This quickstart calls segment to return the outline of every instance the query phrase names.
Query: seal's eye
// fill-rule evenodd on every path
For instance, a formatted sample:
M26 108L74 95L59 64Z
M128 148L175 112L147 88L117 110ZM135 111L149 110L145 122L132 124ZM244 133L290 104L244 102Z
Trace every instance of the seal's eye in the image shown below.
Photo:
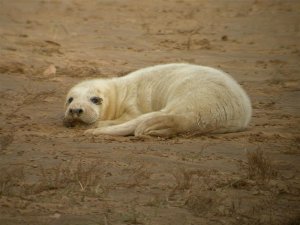
M73 97L70 97L68 100L68 104L69 104L73 101Z
M98 97L93 97L89 100L91 100L91 102L97 105L100 105L102 102L102 98Z

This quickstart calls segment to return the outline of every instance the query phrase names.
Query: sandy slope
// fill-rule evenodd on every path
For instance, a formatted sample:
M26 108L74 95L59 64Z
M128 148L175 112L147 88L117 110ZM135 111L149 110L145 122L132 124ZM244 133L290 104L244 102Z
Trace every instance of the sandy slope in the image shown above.
M0 159L0 224L152 224L179 224L299 224L300 205L299 154L300 90L299 86L300 38L300 1L214 1L204 0L132 1L111 0L91 1L69 0L61 1L39 0L16 1L0 0L0 125L1 142ZM254 112L252 123L247 131L234 134L175 138L167 140L159 139L142 140L131 137L110 137L106 136L94 138L83 136L83 128L68 129L62 126L64 97L68 89L77 82L87 78L121 76L136 69L160 63L187 62L217 67L231 73L248 92L253 102ZM56 69L56 74L43 72L52 64Z

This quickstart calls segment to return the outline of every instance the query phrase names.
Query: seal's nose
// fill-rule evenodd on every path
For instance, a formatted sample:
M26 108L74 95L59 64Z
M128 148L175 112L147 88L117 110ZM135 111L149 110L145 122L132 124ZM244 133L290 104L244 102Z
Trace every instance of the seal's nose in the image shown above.
M69 113L73 115L77 114L75 115L79 116L83 113L83 109L79 108L75 108L77 109L69 109Z

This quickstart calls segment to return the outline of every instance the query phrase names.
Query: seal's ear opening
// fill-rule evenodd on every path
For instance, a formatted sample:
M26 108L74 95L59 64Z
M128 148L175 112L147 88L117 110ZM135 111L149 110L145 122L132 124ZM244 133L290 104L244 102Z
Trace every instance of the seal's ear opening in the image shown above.
M103 101L103 99L99 97L95 97L97 96L90 98L90 101L95 104L97 105L101 105Z

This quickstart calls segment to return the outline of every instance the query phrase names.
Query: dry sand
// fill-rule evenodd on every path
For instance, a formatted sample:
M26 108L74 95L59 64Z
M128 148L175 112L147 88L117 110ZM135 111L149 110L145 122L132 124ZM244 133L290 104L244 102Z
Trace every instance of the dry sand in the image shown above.
M0 224L11 225L19 224L42 225L97 225L134 224L157 225L239 224L300 224L300 153L299 149L300 95L300 45L300 1L283 1L267 0L263 1L189 0L135 0L68 1L34 0L19 1L0 0L0 93L1 97L0 124L1 144L0 157ZM187 62L220 68L234 76L250 95L254 110L253 119L248 130L241 133L164 139L138 139L131 137L84 137L82 127L69 129L62 126L63 106L66 92L75 83L88 78L121 76L133 70L152 65L170 62Z

